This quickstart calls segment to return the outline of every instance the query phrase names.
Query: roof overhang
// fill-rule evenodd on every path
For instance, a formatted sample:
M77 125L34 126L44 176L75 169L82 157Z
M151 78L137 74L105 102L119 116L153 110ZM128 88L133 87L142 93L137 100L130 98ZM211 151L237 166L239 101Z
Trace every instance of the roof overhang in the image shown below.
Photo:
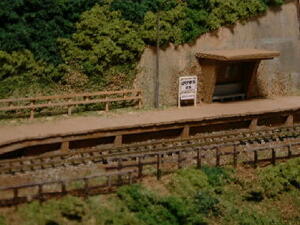
M219 61L233 61L262 60L273 59L274 57L278 57L281 53L278 51L263 50L257 49L233 49L231 50L221 50L203 51L196 54L196 57L200 59L214 60Z

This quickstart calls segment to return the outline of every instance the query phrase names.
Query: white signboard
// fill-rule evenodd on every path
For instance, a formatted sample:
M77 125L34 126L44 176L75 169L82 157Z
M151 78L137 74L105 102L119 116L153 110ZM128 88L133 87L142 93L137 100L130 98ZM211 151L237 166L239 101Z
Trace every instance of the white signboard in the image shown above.
M181 104L180 101L183 100L194 100L194 104L196 105L197 93L197 76L187 76L183 77L180 77L179 80L179 100L178 98L179 104L179 108Z

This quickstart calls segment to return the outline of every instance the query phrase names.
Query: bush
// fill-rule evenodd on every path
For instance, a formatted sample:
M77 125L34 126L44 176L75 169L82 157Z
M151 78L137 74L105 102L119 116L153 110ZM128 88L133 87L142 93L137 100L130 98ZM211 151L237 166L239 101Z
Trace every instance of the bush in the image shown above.
M14 1L8 0L0 0L0 17L1 21L0 30L0 42L1 50L9 52L27 49L34 53L35 57L56 65L62 62L60 56L57 44L57 38L62 37L69 37L75 30L74 23L78 21L81 13L89 9L97 3L103 2L103 0L70 0L66 1L56 0L18 0Z
M22 51L9 53L0 50L0 65L1 69L0 74L0 98L3 98L14 95L25 97L26 96L34 95L42 90L41 87L45 88L44 91L45 92L55 86L54 80L60 76L56 72L55 68L47 65L41 61L36 60L31 52L27 50Z
M195 212L191 204L187 204L187 202L180 198L174 196L166 197L160 197L150 192L143 188L139 185L133 185L131 186L123 187L119 189L118 194L120 198L127 206L131 211L136 213L137 218L145 224L150 225L162 224L165 225L179 225L183 224L192 225L205 225L207 224L201 216L193 213Z
M84 224L90 217L88 205L84 201L80 199L75 197L68 196L58 200L50 200L43 204L42 205L38 202L33 202L29 204L24 207L19 209L20 213L21 214L25 224L31 225L62 224L66 224L66 221L71 221Z
M223 168L217 167L203 167L202 170L207 177L208 181L209 184L214 187L222 186L230 181L232 181L232 179L230 175L232 172L231 170Z
M144 48L144 43L138 34L136 26L129 21L122 19L120 13L116 11L110 11L108 6L101 6L97 5L82 15L80 22L76 24L77 31L72 35L71 39L59 39L63 59L72 70L81 72L94 79L94 81L98 80L100 84L105 85L110 81L110 75L118 76L121 74L127 74L135 68L136 63Z
M214 197L213 196L212 194L206 191L199 191L195 196L193 202L196 209L197 213L200 213L204 215L212 215L216 216L220 214L220 210L218 206L219 202L219 200Z
M259 176L259 181L264 191L264 194L268 197L274 197L283 192L288 191L293 187L300 188L300 159L294 159L276 166L274 167L270 167L260 171Z
M202 189L207 189L209 188L209 184L207 176L200 170L194 169L184 169L177 172L172 177L172 178L169 184L169 189L180 196L189 197L193 197Z

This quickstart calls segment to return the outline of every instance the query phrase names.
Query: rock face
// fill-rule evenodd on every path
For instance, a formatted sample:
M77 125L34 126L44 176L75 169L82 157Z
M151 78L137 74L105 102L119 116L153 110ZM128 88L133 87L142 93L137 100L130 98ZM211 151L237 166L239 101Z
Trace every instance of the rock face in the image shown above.
M282 96L297 93L300 89L300 55L299 4L298 0L294 0L288 2L280 8L274 8L258 18L253 19L243 24L239 23L233 26L221 28L217 31L203 35L197 39L194 43L182 45L176 47L172 45L165 49L160 51L160 105L164 106L177 105L178 77L185 75L197 75L199 78L199 88L202 88L201 77L203 73L201 66L195 56L196 53L205 50L254 48L280 51L280 57L262 62L259 68L255 89L259 96L267 97L274 96ZM153 106L155 97L154 91L155 87L156 65L156 53L155 48L147 48L144 53L139 64L140 71L135 81L135 86L143 90L146 106Z

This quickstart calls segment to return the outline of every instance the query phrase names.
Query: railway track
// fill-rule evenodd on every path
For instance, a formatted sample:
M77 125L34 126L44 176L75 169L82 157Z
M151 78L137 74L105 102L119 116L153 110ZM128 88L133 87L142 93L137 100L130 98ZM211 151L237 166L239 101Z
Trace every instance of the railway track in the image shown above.
M300 138L300 126L295 126L293 127L289 127L269 128L253 131L238 130L222 132L215 134L204 134L199 136L186 139L155 141L140 144L126 145L119 147L95 147L88 149L71 150L68 152L31 157L9 160L4 160L0 161L0 174L14 174L46 169L50 168L65 167L72 165L76 165L92 163L102 164L105 168L109 163L118 162L120 158L124 159L129 158L134 160L145 155L156 155L159 153L171 153L183 151L188 149L192 150L196 148L204 150L230 146L242 146L259 144L262 145L269 145L277 142L290 141L294 139Z

